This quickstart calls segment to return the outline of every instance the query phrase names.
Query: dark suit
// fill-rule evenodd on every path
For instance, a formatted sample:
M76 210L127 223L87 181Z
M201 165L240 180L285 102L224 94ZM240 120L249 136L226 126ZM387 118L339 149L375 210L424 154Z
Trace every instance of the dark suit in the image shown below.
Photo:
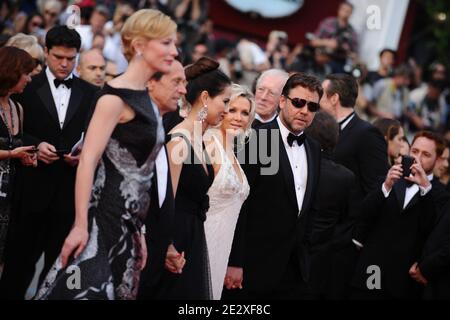
M372 125L368 122L361 119L356 114L340 133L338 143L335 149L334 158L336 162L343 165L352 171L355 175L360 189L359 192L364 197L372 190L376 188L376 184L380 178L385 176L389 168L387 152L387 145L381 133Z
M441 184L434 179L432 181L432 189L424 196L420 196L420 191L416 193L407 206L403 209L406 187L406 181L401 179L394 186L386 199L381 189L381 184L364 200L361 218L355 226L354 239L363 244L357 264L352 283L358 289L354 298L410 298L415 299L420 297L422 287L409 276L409 268L419 259L425 242L434 226L438 212L448 200L448 195ZM381 289L368 290L367 285L367 280L371 274L366 269L372 265L379 266L381 274Z
M443 210L439 213L438 218L432 232L426 242L419 263L419 267L422 275L429 281L424 290L424 299L450 299L450 203L448 203Z
M151 197L150 207L145 222L147 232L146 236L146 240L148 251L148 262L141 274L141 281L138 299L155 299L160 298L160 290L163 284L161 277L164 272L164 266L167 249L172 240L174 209L174 201L169 164L168 162L166 195L161 208L159 205L159 200L157 184L157 176L155 172L152 180Z
M38 167L22 167L17 176L16 200L13 220L8 241L10 245L6 251L5 268L0 287L1 296L18 299L23 299L27 287L33 277L37 260L45 252L45 263L43 274L47 272L56 259L69 232L74 220L74 188L76 168L70 166L60 159L49 165L39 162ZM85 128L96 88L88 83L74 76L66 116L61 129L55 104L45 71L36 76L17 99L22 104L24 111L24 140L26 145L32 144L37 145L42 142L47 142L54 145L56 149L70 149L80 138Z
M328 299L343 299L349 295L349 284L353 271L356 254L354 246L351 239L353 226L358 212L353 200L358 190L354 174L343 166L332 161L326 153L322 153L320 176L317 200L318 212L313 225L312 241L311 285L315 293L320 297Z
M244 273L243 285L246 298L300 298L308 280L310 263L309 254L309 238L311 230L311 220L316 210L314 198L316 194L320 168L320 147L314 140L307 138L304 142L308 166L307 185L302 208L298 208L294 184L293 174L276 119L270 123L262 126L258 130L253 132L246 150L246 163L242 165L250 186L250 193L241 210L236 229L229 261L230 266L243 267ZM279 166L274 174L268 175L261 171L271 166L276 162ZM261 153L270 155L271 163L267 164L261 156L255 157ZM267 136L259 135L264 129L268 131ZM268 146L268 152L261 147Z

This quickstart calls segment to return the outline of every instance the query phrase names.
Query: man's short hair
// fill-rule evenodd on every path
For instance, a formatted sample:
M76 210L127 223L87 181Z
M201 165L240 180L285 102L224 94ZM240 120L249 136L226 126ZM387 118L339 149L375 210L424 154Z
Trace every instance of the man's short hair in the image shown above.
M355 105L358 94L358 85L356 79L352 76L347 74L341 73L336 74L331 74L325 77L330 82L326 90L327 97L337 93L339 96L339 101L342 107L353 108Z
M71 29L66 26L55 26L48 31L46 35L45 44L48 50L55 46L62 46L68 48L75 48L79 52L81 45L81 38L78 32L73 29Z
M323 89L321 83L317 77L304 73L298 72L300 73L295 73L291 75L284 86L282 91L282 95L287 96L289 95L290 90L299 86L307 89L313 92L317 92L319 96L319 101L323 94Z
M396 55L396 51L392 49L386 48L385 48L381 50L379 54L380 59L384 54L384 53L388 52L392 54L392 56L393 54L395 59Z
M318 141L322 149L325 153L332 154L337 144L339 136L339 126L335 118L326 112L320 111L316 113L313 121L309 127L305 131L307 135Z
M440 135L434 132L430 131L422 130L424 131L419 131L414 137L411 145L413 145L416 140L421 137L422 137L426 138L435 142L436 150L437 157L440 157L443 153L447 145L445 139Z

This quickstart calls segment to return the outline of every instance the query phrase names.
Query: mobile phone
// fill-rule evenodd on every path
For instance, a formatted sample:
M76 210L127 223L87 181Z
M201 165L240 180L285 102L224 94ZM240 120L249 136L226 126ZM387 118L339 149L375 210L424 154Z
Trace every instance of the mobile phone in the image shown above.
M66 149L57 149L54 153L58 155L59 157L63 157L65 154L69 154L70 152L70 150Z
M403 172L403 177L406 177L410 175L411 173L411 167L415 160L413 157L407 155L403 155L405 156L402 156L402 163L401 161Z

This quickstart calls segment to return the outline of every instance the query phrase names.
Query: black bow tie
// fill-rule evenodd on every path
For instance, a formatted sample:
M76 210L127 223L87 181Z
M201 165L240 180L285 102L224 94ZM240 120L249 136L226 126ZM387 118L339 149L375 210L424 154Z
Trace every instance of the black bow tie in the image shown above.
M72 85L73 81L73 78L71 78L64 80L60 80L55 78L54 80L54 84L57 89L61 84L63 84L68 88L70 89Z
M291 133L290 132L287 138L287 141L290 147L291 145L291 148L294 141L297 141L298 146L300 146L304 143L306 136L305 138L305 134L300 134L302 135L297 136Z

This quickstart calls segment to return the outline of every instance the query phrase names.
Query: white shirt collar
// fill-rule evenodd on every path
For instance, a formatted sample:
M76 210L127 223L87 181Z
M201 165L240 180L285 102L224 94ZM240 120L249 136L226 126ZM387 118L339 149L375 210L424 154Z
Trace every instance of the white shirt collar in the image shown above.
M357 113L353 112L350 117L341 124L340 125L340 130L343 130L349 123L354 117L356 114ZM338 120L337 122L340 123L343 119L344 121L345 117L343 118Z
M261 122L262 123L268 123L272 121L276 118L278 114L276 112L269 120L265 120L260 117L259 114L255 113L255 119Z

